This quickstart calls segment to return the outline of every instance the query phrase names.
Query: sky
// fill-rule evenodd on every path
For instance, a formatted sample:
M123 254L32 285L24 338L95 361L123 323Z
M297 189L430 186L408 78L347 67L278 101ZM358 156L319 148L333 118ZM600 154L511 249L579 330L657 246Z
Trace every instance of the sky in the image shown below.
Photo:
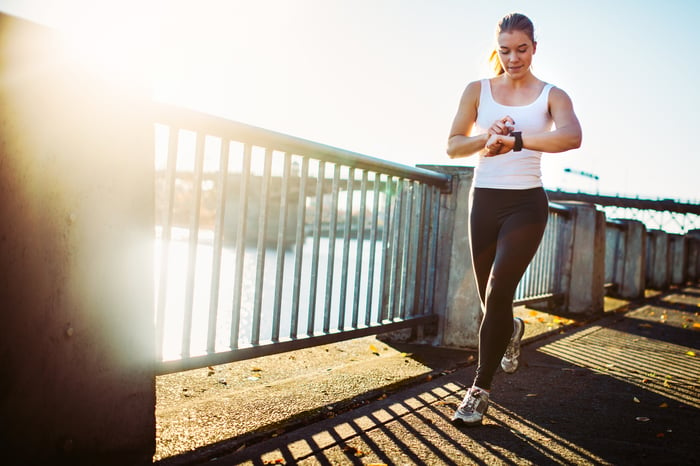
M700 43L700 0L543 0L484 2L465 0L249 0L216 1L148 0L97 1L93 0L0 0L1 11L67 31L99 53L141 53L150 67L154 99L406 165L424 164L473 165L472 159L449 160L445 152L447 136L462 92L468 83L491 75L487 59L495 44L495 24L504 15L517 10L533 19L538 47L533 62L534 75L563 89L571 98L584 131L581 149L543 156L543 178L546 188L635 197L700 202L700 156L698 132L700 101L700 58L696 52ZM583 175L579 172L597 175L598 181Z

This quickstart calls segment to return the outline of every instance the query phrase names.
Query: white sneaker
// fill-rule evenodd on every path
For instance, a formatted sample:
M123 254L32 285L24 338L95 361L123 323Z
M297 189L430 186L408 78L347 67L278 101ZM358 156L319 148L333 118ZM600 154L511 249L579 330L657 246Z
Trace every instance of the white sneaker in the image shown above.
M488 408L489 402L489 393L486 391L472 385L467 392L462 402L452 417L452 423L467 426L474 426L482 424L483 417Z
M519 366L520 346L521 341L524 331L524 323L521 319L516 317L514 320L514 329L508 346L501 361L501 367L503 371L509 374L516 372Z

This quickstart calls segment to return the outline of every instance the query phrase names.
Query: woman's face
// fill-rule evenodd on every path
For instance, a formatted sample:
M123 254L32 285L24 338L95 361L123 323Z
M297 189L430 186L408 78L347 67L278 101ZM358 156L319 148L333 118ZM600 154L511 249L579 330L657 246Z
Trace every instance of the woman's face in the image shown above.
M498 55L503 68L507 74L514 78L521 77L528 73L536 47L536 41L534 44L525 32L516 30L511 32L503 32L498 35Z

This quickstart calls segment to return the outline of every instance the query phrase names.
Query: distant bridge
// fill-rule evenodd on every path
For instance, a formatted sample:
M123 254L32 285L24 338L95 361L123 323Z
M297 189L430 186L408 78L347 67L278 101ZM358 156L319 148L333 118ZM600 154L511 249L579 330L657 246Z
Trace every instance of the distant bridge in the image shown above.
M700 228L700 204L696 203L682 202L671 199L663 199L655 200L581 193L573 193L560 191L548 190L547 194L551 201L578 201L601 206L608 216L612 218L625 218L638 220L644 223L650 229L661 229L671 232L684 234L691 230Z

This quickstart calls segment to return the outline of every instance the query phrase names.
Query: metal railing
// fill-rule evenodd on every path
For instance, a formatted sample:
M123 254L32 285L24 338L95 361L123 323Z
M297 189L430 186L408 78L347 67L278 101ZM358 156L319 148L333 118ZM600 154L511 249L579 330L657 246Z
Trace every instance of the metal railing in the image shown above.
M519 305L551 300L555 301L562 298L568 285L571 256L572 226L571 227L572 215L571 210L565 206L550 201L548 223L542 240L537 252L528 267L516 290L514 304Z
M431 322L436 318L432 308L440 191L449 188L449 176L422 169L408 167L196 112L162 105L156 113L156 204L157 276L156 319L159 374L223 363Z

